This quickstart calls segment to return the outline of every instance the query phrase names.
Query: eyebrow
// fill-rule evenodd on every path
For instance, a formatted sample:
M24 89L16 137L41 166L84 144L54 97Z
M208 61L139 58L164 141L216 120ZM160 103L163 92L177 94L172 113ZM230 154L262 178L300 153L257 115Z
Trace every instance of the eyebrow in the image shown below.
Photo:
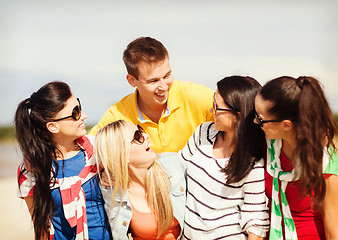
M151 79L147 79L146 82L151 82L155 80L157 80L158 82L159 78L149 78ZM172 70L170 70L162 77L165 78L167 76L171 75Z

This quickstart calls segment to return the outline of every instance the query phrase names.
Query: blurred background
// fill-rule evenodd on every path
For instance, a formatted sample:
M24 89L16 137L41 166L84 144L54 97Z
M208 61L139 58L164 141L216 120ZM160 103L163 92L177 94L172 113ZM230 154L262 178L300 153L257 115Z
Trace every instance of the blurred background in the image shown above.
M122 53L128 43L140 36L151 36L162 42L168 48L174 79L199 83L214 89L217 81L226 76L237 74L252 76L262 84L269 80L284 75L294 76L307 75L316 77L322 84L327 97L334 112L338 113L338 0L321 1L311 0L245 0L181 1L177 0L165 1L148 0L140 1L133 0L125 1L102 0L98 1L82 0L25 0L0 0L0 178L0 189L2 197L0 208L0 239L33 239L29 216L24 202L16 197L16 185L15 181L16 169L21 157L13 136L12 122L17 105L48 81L59 80L67 82L81 102L88 116L87 123L89 127L97 122L108 107L119 100L125 95L134 91L125 80L126 72L122 59Z

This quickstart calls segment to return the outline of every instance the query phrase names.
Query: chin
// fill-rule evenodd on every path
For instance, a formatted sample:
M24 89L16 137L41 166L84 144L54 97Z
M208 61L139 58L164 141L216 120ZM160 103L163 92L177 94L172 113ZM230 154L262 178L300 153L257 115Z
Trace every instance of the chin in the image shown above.
M279 139L273 136L265 135L265 138L269 140L274 139Z

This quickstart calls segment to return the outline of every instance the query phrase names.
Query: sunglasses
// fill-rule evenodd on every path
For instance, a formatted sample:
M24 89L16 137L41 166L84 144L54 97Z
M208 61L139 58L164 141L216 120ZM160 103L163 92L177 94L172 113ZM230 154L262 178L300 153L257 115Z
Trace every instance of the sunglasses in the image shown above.
M138 130L135 131L134 136L131 142L134 143L132 142L136 141L141 144L143 144L145 140L144 134L146 133L144 129L139 125L137 125Z
M218 111L231 111L229 112L234 111L232 109L228 108L219 108L216 103L215 98L215 94L214 92L213 99L213 110L215 114L217 110Z
M72 113L70 116L65 117L53 120L54 122L64 120L70 118L71 118L76 121L80 119L81 118L81 114L82 110L81 105L79 98L77 98L77 102L78 100L79 105L77 105L73 108Z
M262 120L262 119L255 110L253 110L254 112L255 118L257 123L260 127L264 127L263 126L264 123L273 122L280 122L283 120Z

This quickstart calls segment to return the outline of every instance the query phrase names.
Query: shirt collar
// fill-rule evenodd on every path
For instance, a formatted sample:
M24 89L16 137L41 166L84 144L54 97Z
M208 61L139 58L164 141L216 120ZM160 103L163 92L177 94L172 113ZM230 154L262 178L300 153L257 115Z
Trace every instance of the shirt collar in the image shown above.
M180 107L180 96L178 96L176 92L175 92L171 89L169 92L166 111L164 117L166 117L170 115L172 109L172 111ZM147 121L144 117L143 114L139 108L137 100L137 98L138 92L136 88L134 95L135 99L133 100L135 101L138 114L138 116L140 123L143 123Z

